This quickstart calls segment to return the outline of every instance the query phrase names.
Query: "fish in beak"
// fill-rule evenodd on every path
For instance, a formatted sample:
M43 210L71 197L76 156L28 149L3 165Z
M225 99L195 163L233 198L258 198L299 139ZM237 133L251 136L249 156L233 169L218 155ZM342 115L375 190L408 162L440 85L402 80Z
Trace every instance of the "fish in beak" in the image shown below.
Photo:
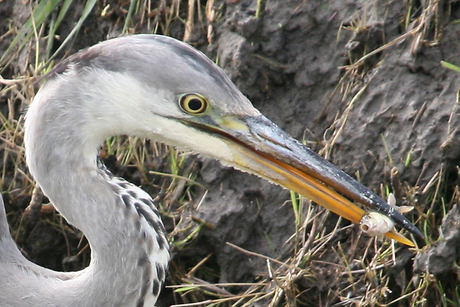
M201 117L199 121L195 120L184 122L186 124L207 132L224 141L232 152L232 161L225 161L234 167L257 175L300 194L331 211L356 224L363 222L372 224L379 221L381 216L384 221L394 221L394 224L388 223L389 228L382 228L381 234L409 246L414 246L413 242L395 231L393 225L395 224L407 230L418 237L423 238L423 234L416 227L397 211L395 207L391 206L371 191L344 172L283 131L276 125L262 115L254 116L244 116L230 115L218 119L211 117ZM377 214L370 214L355 203L361 203ZM362 229L367 230L367 224ZM372 234L376 234L375 229Z

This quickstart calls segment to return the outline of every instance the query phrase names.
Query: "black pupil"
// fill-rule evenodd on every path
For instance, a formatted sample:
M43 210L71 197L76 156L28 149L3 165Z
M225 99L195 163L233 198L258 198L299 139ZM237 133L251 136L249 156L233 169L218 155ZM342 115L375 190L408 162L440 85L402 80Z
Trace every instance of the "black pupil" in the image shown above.
M201 100L197 98L194 98L189 100L188 106L190 110L197 111L201 109L203 104Z

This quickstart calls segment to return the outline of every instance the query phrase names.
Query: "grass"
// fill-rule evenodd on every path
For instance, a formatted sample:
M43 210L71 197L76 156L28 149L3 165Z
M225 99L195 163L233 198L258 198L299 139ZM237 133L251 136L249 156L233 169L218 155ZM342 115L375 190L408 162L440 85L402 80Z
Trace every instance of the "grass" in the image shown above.
M252 283L219 283L219 270L213 255L209 254L193 264L173 261L169 288L174 289L176 306L249 306L257 302L270 306L417 306L455 306L460 299L459 287L447 279L423 272L410 276L410 261L398 258L407 251L392 242L363 237L349 225L296 194L292 192L286 202L293 206L295 231L287 242L289 253L275 258L242 248L229 243L229 247L248 256L262 258L268 266ZM135 1L99 7L102 2L88 1L67 37L60 37L60 47L55 51L54 41L64 19L69 17L72 1L37 1L22 29L11 29L14 37L0 60L1 73L9 79L0 79L2 106L0 135L2 160L1 185L4 193L14 236L23 245L35 224L21 214L29 206L42 199L25 165L23 139L22 112L33 98L36 89L30 86L36 77L53 65L53 61L78 38L86 19L97 12L106 17L118 15L114 23L122 25L122 33L135 33L145 31L169 34L180 26L187 41L197 35L206 35L205 41L211 43L216 19L222 17L223 7L215 7L212 1L203 2L197 1L161 1L157 8L149 1ZM211 229L216 226L193 216L194 209L206 195L198 192L207 189L197 181L198 168L186 154L179 153L170 147L139 138L114 137L108 139L101 150L101 155L107 160L113 159L118 174L130 179L153 195L158 195L156 201L164 217L172 225L169 236L173 244L173 252L178 255L198 245L202 228ZM346 106L329 130L328 137L323 143L322 154L328 159L356 104L370 82L368 74L373 67L363 67L367 60L405 40L412 39L411 50L414 54L421 48L421 44L435 45L441 38L440 1L426 1L425 7L414 7L414 1L408 1L403 23L405 31L401 36L372 50L367 46L361 49L362 53L351 56L349 65L342 67L345 72L332 95L340 94ZM424 187L400 182L396 174L392 175L392 183L381 187L384 197L391 191L399 190L398 202L419 208L415 222L426 235L426 250L440 239L438 229L442 219L460 199L458 186L449 197L446 190L452 190L442 165L438 171ZM78 257L78 265L85 266L89 260L89 250L81 233L65 224L56 212L46 213L42 210L42 220L48 228L62 234L65 242L65 257ZM383 135L382 140L388 154L388 166L408 166L412 160L412 150L404 157L393 157ZM15 58L24 50L33 57L22 74L12 75ZM367 21L364 17L354 20L346 30L360 32L367 30ZM256 16L261 18L267 1L258 0ZM394 279L398 279L400 292L396 293L389 291ZM443 61L446 68L458 71L458 66ZM459 267L454 267L450 273L458 279ZM402 269L397 272L390 273L392 265ZM273 244L267 234L266 244ZM345 243L336 239L347 237ZM427 206L421 208L421 198ZM268 62L278 64L267 58Z
M15 36L9 46L0 59L0 72L14 59L25 46L32 41L32 37L35 37L36 53L34 67L37 72L39 68L40 42L38 38L42 38L42 34L44 30L44 26L49 22L49 30L44 38L47 40L45 56L45 60L48 64L70 41L80 30L83 23L96 4L96 0L88 0L82 13L76 24L69 34L64 40L60 46L52 56L51 51L53 48L53 42L55 38L56 30L64 19L72 2L71 0L56 0L48 1L42 0L37 2L36 6L31 9L32 13L25 23ZM58 16L53 16L53 12L59 10ZM45 64L42 68L48 65Z

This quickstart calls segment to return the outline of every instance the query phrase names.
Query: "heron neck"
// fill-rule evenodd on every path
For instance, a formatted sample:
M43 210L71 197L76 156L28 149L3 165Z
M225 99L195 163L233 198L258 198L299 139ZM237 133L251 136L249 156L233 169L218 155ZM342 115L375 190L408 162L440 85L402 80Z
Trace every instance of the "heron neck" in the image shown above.
M142 305L145 299L155 301L169 259L169 255L163 226L153 206L143 206L141 215L133 203L127 203L123 201L124 190L117 185L105 171L98 168L96 161L97 149L106 137L107 129L87 132L100 126L97 121L109 122L102 112L98 115L94 107L90 110L83 100L65 102L57 100L47 94L55 92L48 90L43 94L38 93L26 116L25 133L26 158L31 173L46 195L57 209L68 222L82 231L88 239L91 249L91 263L74 282L86 291L84 295L88 300L93 299L95 306L109 305L113 301L115 305ZM146 193L136 187L129 185L134 194ZM153 225L146 218L147 214L157 224ZM100 300L101 304L97 305L96 300Z

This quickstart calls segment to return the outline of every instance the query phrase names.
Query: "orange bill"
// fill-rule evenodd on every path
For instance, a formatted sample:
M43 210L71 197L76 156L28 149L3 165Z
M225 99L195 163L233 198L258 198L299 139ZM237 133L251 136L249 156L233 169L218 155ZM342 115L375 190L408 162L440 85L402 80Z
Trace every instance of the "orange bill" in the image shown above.
M225 162L245 171L250 172L296 192L310 199L316 203L354 223L359 224L366 211L356 204L359 203L392 219L395 224L422 238L422 233L394 208L350 176L287 134L269 120L262 116L228 116L224 121L216 122L209 118L201 118L199 123L195 121L186 123L224 140L232 154L232 158ZM408 246L414 246L413 242L398 233L394 229L384 234L389 238L396 240Z

